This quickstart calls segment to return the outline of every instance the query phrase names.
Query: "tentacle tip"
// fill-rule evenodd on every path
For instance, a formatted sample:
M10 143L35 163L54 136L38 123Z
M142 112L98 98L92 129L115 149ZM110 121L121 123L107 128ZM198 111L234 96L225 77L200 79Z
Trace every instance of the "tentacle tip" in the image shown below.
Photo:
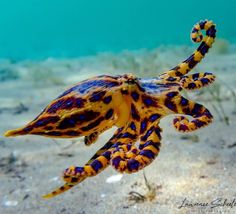
M9 130L4 133L3 132L3 136L8 137L13 137L21 135L25 135L28 133L22 128L17 128L19 129Z
M211 76L212 81L215 81L216 77L216 75L212 74L212 78Z
M14 130L10 130L6 131L3 135L6 137L13 137L17 135L19 135L18 131Z
M184 130L179 128L175 126L174 127L178 132L183 133L190 132L190 130L186 129L188 130Z
M11 131L7 131L4 133L3 134L4 137L8 137L12 136L12 135Z
M51 193L48 194L47 194L40 196L44 199L49 199L54 197L56 196Z
M47 194L42 196L42 198L47 199L49 199L59 195L72 188L75 184L65 183L64 185L56 189L50 193Z

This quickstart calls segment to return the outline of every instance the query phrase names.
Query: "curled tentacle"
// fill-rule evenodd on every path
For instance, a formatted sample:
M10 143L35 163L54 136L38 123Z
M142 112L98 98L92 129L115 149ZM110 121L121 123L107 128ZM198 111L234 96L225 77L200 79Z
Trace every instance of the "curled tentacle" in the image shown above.
M215 24L211 21L206 20L204 21L200 21L199 23L195 24L191 32L191 39L195 42L201 42L201 43L197 49L198 50L195 50L193 54L185 60L170 70L162 74L163 77L168 76L165 78L172 77L179 77L186 74L194 68L204 57L213 43L216 35L216 31ZM205 30L206 31L206 35L204 36L202 35L201 30Z
M203 87L207 86L212 83L213 83L215 79L215 75L214 75L211 73L194 73L196 74L181 77L180 83L182 88L183 88L187 90L192 90L199 89Z
M189 107L183 109L184 113L193 117L193 119L191 120L184 116L180 116L176 117L173 121L173 124L176 129L181 132L188 132L196 130L205 126L212 122L213 118L212 113L211 115L210 111L200 104L196 103L191 103L191 101L189 101Z
M173 121L174 127L179 131L184 132L193 131L200 128L205 126L211 123L213 119L212 115L208 109L202 105L194 102L185 98L178 93L169 93L165 102L165 106L169 109L171 113L177 114L181 114L184 116L177 116ZM185 116L185 115L191 116L194 119L190 120Z

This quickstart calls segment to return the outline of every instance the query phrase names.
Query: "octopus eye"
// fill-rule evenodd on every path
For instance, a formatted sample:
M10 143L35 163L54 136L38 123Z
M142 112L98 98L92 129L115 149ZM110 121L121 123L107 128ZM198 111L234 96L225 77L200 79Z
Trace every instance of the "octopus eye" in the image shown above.
M135 79L128 79L126 82L126 83L131 84L135 84Z

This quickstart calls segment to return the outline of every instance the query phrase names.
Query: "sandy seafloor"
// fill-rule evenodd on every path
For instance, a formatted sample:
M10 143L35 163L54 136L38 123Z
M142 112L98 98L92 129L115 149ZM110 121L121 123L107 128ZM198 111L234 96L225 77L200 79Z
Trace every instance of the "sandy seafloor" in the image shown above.
M179 208L185 198L190 202L209 203L218 198L232 202L236 197L236 105L233 94L236 90L236 55L233 51L229 52L215 48L194 71L212 72L217 75L217 83L208 90L189 92L187 96L209 108L214 116L214 123L200 130L187 134L178 133L171 124L173 116L168 116L160 122L163 132L162 146L160 154L152 164L145 168L145 173L149 183L156 192L154 200L134 200L129 193L133 191L145 196L149 192L145 183L142 171L131 175L125 175L117 182L107 183L108 177L119 174L110 167L95 177L89 178L71 190L55 198L48 200L42 199L41 195L49 192L63 183L60 177L63 170L72 165L82 166L109 138L115 129L110 130L101 135L96 144L86 147L83 142L83 138L73 139L52 139L39 136L25 136L14 138L4 138L1 134L0 141L0 214L17 213L39 214L43 213L81 214L104 213L223 213L236 213L236 205L231 207L224 205L211 208L210 205ZM15 62L7 60L0 60L0 133L23 125L33 119L49 102L60 94L65 88L81 80L100 74L118 74L130 72L135 73L140 76L153 76L175 65L191 53L192 48L184 47L178 48L172 47L166 48L162 47L151 51L143 50L133 52L125 51L119 54L98 54L98 56L67 60L48 59L41 61L31 61ZM228 126L221 117L229 117L229 122Z

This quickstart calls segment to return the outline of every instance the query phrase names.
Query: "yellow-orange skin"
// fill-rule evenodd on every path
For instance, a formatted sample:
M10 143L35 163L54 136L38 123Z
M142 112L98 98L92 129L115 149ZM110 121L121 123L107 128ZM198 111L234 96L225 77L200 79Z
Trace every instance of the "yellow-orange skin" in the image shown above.
M160 150L161 132L159 125L160 120L165 116L172 114L182 114L182 116L177 116L173 121L174 127L179 131L186 132L195 130L209 124L213 118L210 112L203 106L181 96L180 92L182 89L191 90L197 89L206 86L214 81L215 77L212 73L199 73L187 76L185 75L199 63L208 51L214 41L216 31L213 22L205 20L200 22L194 26L191 36L194 42L202 42L197 50L187 59L175 67L155 78L144 79L138 78L131 74L127 74L119 76L109 76L107 75L95 77L81 82L66 91L60 96L49 104L37 118L22 128L5 132L6 137L20 135L31 134L42 135L48 137L68 138L84 136L85 144L89 145L95 142L100 134L113 126L119 127L113 137L99 150L94 155L83 167L78 167L72 166L66 169L63 174L63 178L65 182L63 186L42 197L50 198L62 193L81 182L88 177L96 175L110 165L114 167L118 172L132 173L144 168L156 158ZM201 30L206 30L206 36L202 37ZM190 121L184 115L188 115L194 117ZM134 144L138 140L140 141L138 147Z

